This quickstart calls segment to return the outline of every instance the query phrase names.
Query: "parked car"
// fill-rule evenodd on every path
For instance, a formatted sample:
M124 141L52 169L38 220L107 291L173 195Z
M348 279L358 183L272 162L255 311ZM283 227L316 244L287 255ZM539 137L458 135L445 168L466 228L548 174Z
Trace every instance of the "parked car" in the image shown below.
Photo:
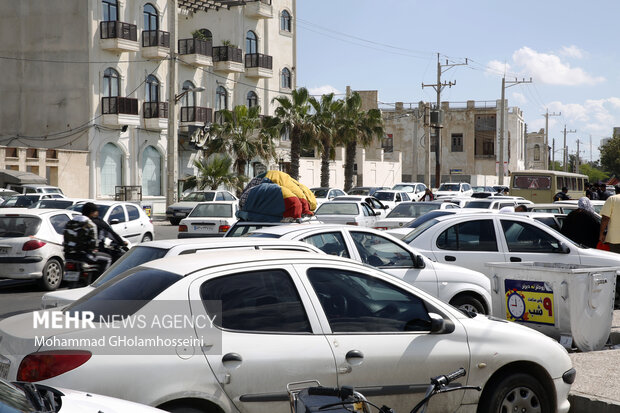
M49 193L63 194L62 190L59 187L55 186L40 184L23 184L21 185L9 184L9 188L22 194L32 194L36 193L51 194Z
M567 204L555 203L538 203L526 205L528 212L539 212L554 213L567 214L578 208L577 205L568 203Z
M332 200L338 196L346 196L347 193L337 188L321 187L316 187L314 188L310 188L310 191L312 191L316 199L317 207L323 203Z
M434 412L466 410L489 412L492 405L531 400L537 411L566 413L569 409L568 394L576 374L566 351L559 343L530 328L491 317L467 315L403 281L356 261L320 254L274 251L205 252L200 261L178 256L153 261L126 272L65 309L61 315L61 323L71 314L91 312L96 320L101 316L121 314L126 318L154 320L171 302L178 301L176 316L197 324L168 331L198 344L157 348L160 353L138 349L131 356L119 357L119 352L133 350L128 346L114 350L89 347L88 341L108 333L118 335L118 329L87 328L56 329L52 334L55 341L69 338L62 354L53 342L23 347L23 356L10 350L21 337L32 344L37 333L33 326L34 313L41 317L45 312L19 314L0 321L0 352L9 380L26 376L31 382L98 393L159 407L171 412L288 413L291 407L286 394L287 383L315 379L325 386L352 386L359 389L377 389L368 395L373 404L391 406L396 412L405 412L422 399L429 378L466 366L468 374L460 380L465 384L482 387L482 391L432 399ZM143 303L147 304L112 308L101 305L103 300L128 300L132 303ZM152 337L146 329L132 328L125 334L137 340ZM37 363L42 352L45 363ZM204 321L213 318L213 327Z
M620 255L596 249L582 248L561 234L542 223L518 213L512 214L484 214L456 214L452 216L437 217L422 224L402 239L425 255L433 260L454 264L491 275L490 268L485 265L486 262L515 262L528 261L599 266L620 266Z
M26 208L37 202L41 200L50 199L61 199L65 196L61 194L30 194L28 195L22 195L12 196L7 198L0 204L0 208L17 208L19 207Z
M343 224L367 227L372 227L376 221L376 214L369 205L361 201L330 201L322 204L315 210L315 219L323 223L332 224Z
M359 201L366 202L373 210L378 215L375 215L379 218L385 217L387 215L387 211L391 208L389 206L384 204L379 200L373 196L354 196L348 195L346 196L340 196L333 199L333 201Z
M482 192L491 193L496 193L497 191L491 186L472 186L472 189L474 193Z
M172 225L178 225L182 219L186 217L199 202L224 201L234 201L239 199L237 197L228 191L222 190L212 190L208 191L195 191L190 193L181 200L167 207L166 212L166 217Z
M60 388L49 387L44 385L19 382L10 383L0 378L0 412L9 413L23 412L28 413L70 413L74 412L89 413L114 412L163 413L162 410L115 398ZM46 400L50 409L41 410L40 402Z
M387 187L353 187L348 191L348 195L352 195L371 196L377 191L380 190L388 190L391 188Z
M606 201L600 200L592 200L590 201L596 213L599 214L605 202ZM573 206L577 206L578 202L578 200L565 200L563 201L557 201L553 203L555 204L568 205ZM572 210L568 212L568 213L572 211Z
M396 184L392 188L392 190L397 191L408 192L409 196L412 201L420 201L424 195L427 187L424 183L414 182L405 182Z
M237 220L236 215L238 208L238 201L234 201L206 202L197 204L187 217L181 220L178 229L178 238L215 237L223 237L225 234Z
M510 197L490 197L488 198L471 200L462 208L468 209L472 208L477 209L493 209L498 210L505 207L515 207L519 205L526 205L526 207L533 204L532 202L524 199L517 199Z
M214 250L223 251L236 251L257 249L258 250L278 250L303 251L317 253L322 251L307 243L293 241L263 238L240 238L222 239L206 238L208 239L161 240L142 243L133 247L90 285L79 288L49 292L43 295L41 301L41 308L45 309L64 306L77 300L89 293L96 288L116 278L126 271L146 263L160 258L181 255L185 255L206 252Z
M55 290L61 283L64 271L63 234L65 225L77 214L69 210L19 209L6 208L0 212L0 264L0 278L19 279L35 279L46 290Z
M442 183L434 194L435 198L446 197L471 197L474 191L469 183Z
M112 226L113 230L133 244L150 241L154 239L154 228L151 220L139 205L129 202L103 201L94 201L99 211L99 217ZM81 213L84 203L78 203L68 208L71 210L77 211Z
M66 209L76 204L81 203L90 202L86 199L59 198L54 198L52 199L42 199L29 206L28 208L39 209Z
M413 285L445 302L467 311L488 314L491 308L491 293L489 279L481 273L468 270L451 265L438 264L422 257L419 252L386 233L372 229L338 225L300 226L291 225L259 229L250 234L250 238L273 238L307 242L328 254L353 259L380 269Z
M374 227L376 229L386 230L405 226L406 224L427 213L434 210L455 209L460 209L459 206L454 204L440 201L427 201L425 202L404 202L399 204L384 218L377 221Z
M385 205L387 205L390 209L394 209L399 203L408 201L412 200L408 193L403 191L385 190L375 192L374 197L381 201Z
M13 190L8 189L4 188L0 188L0 202L7 199L8 198L17 195L19 195L19 193Z

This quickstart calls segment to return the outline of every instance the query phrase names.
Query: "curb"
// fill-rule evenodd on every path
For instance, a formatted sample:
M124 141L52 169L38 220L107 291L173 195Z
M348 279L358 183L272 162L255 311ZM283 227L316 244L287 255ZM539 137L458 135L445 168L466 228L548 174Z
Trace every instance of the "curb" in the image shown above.
M616 401L599 398L575 392L576 393L571 392L568 397L571 406L569 412L570 413L620 413L620 404Z

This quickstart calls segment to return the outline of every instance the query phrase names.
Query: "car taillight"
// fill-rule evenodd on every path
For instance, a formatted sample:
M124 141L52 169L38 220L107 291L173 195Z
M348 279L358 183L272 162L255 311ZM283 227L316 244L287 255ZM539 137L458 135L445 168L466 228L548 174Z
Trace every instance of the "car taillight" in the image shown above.
M386 230L389 228L385 227L374 227L375 229L382 230Z
M178 230L178 232L188 232L188 228L187 225L179 225Z
M219 227L219 231L220 233L225 232L227 232L229 230L231 226L229 225L220 225Z
M78 267L76 263L74 262L66 262L65 265L65 270L72 271L78 271Z
M17 374L17 381L33 382L45 380L59 375L79 367L91 358L92 354L88 351L70 350L58 350L54 351L48 351L33 353L27 356L21 361Z
M353 225L357 226L360 225L356 222L347 222L346 225Z
M24 251L28 251L35 250L42 247L46 245L46 243L42 241L38 240L29 240L22 246L22 250Z

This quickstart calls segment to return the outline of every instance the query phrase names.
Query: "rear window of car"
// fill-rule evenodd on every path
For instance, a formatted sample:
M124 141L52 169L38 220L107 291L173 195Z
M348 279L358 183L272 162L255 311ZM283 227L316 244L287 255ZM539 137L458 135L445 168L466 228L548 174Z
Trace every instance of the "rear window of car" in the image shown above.
M182 199L182 201L193 202L198 202L213 201L214 199L215 193L213 192L201 193L203 192L193 192L189 194L189 195Z
M120 274L128 270L154 260L164 257L170 249L141 246L134 246L131 250L126 253L92 284L93 287L97 287L116 277Z
M474 208L489 209L491 204L490 202L482 201L470 201L463 207L466 208Z
M324 203L316 210L315 215L359 215L359 210L358 205L354 203Z
M373 196L376 198L382 201L393 201L394 199L395 193L390 192L386 192L378 191L373 194Z
M310 191L312 191L316 198L324 198L327 196L328 190L326 189L313 189Z
M459 191L460 189L460 185L458 184L442 184L438 189L438 191Z
M62 200L54 199L45 199L47 200L42 200L32 206L35 208L46 209L65 209L73 205L73 201Z
M415 218L420 217L425 214L431 211L439 208L439 205L411 204L400 204L389 213L386 218Z
M210 204L199 204L193 209L189 215L189 217L221 217L228 218L232 217L232 205L228 204L216 204L212 203Z
M233 226L225 235L225 237L240 237L245 235L250 232L270 225L267 224L263 225L258 224L254 225L241 225Z
M414 190L414 186L412 185L395 185L392 189L396 191L411 192L415 191Z
M416 228L429 220L442 216L446 215L450 215L454 213L454 212L443 210L435 210L430 212L410 222L407 226L409 228Z
M38 232L41 225L41 219L37 217L4 216L0 216L0 237L20 237L33 236Z

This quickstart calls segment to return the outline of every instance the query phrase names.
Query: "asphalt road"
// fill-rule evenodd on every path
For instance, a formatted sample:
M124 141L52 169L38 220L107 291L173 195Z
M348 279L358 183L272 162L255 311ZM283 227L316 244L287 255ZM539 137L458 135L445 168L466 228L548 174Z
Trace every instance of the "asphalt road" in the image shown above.
M40 308L41 297L44 293L36 282L29 281L7 280L0 280L0 319L2 319L17 314L34 310ZM177 239L178 226L173 226L168 222L160 218L153 221L155 228L155 239ZM59 288L64 290L64 287Z

